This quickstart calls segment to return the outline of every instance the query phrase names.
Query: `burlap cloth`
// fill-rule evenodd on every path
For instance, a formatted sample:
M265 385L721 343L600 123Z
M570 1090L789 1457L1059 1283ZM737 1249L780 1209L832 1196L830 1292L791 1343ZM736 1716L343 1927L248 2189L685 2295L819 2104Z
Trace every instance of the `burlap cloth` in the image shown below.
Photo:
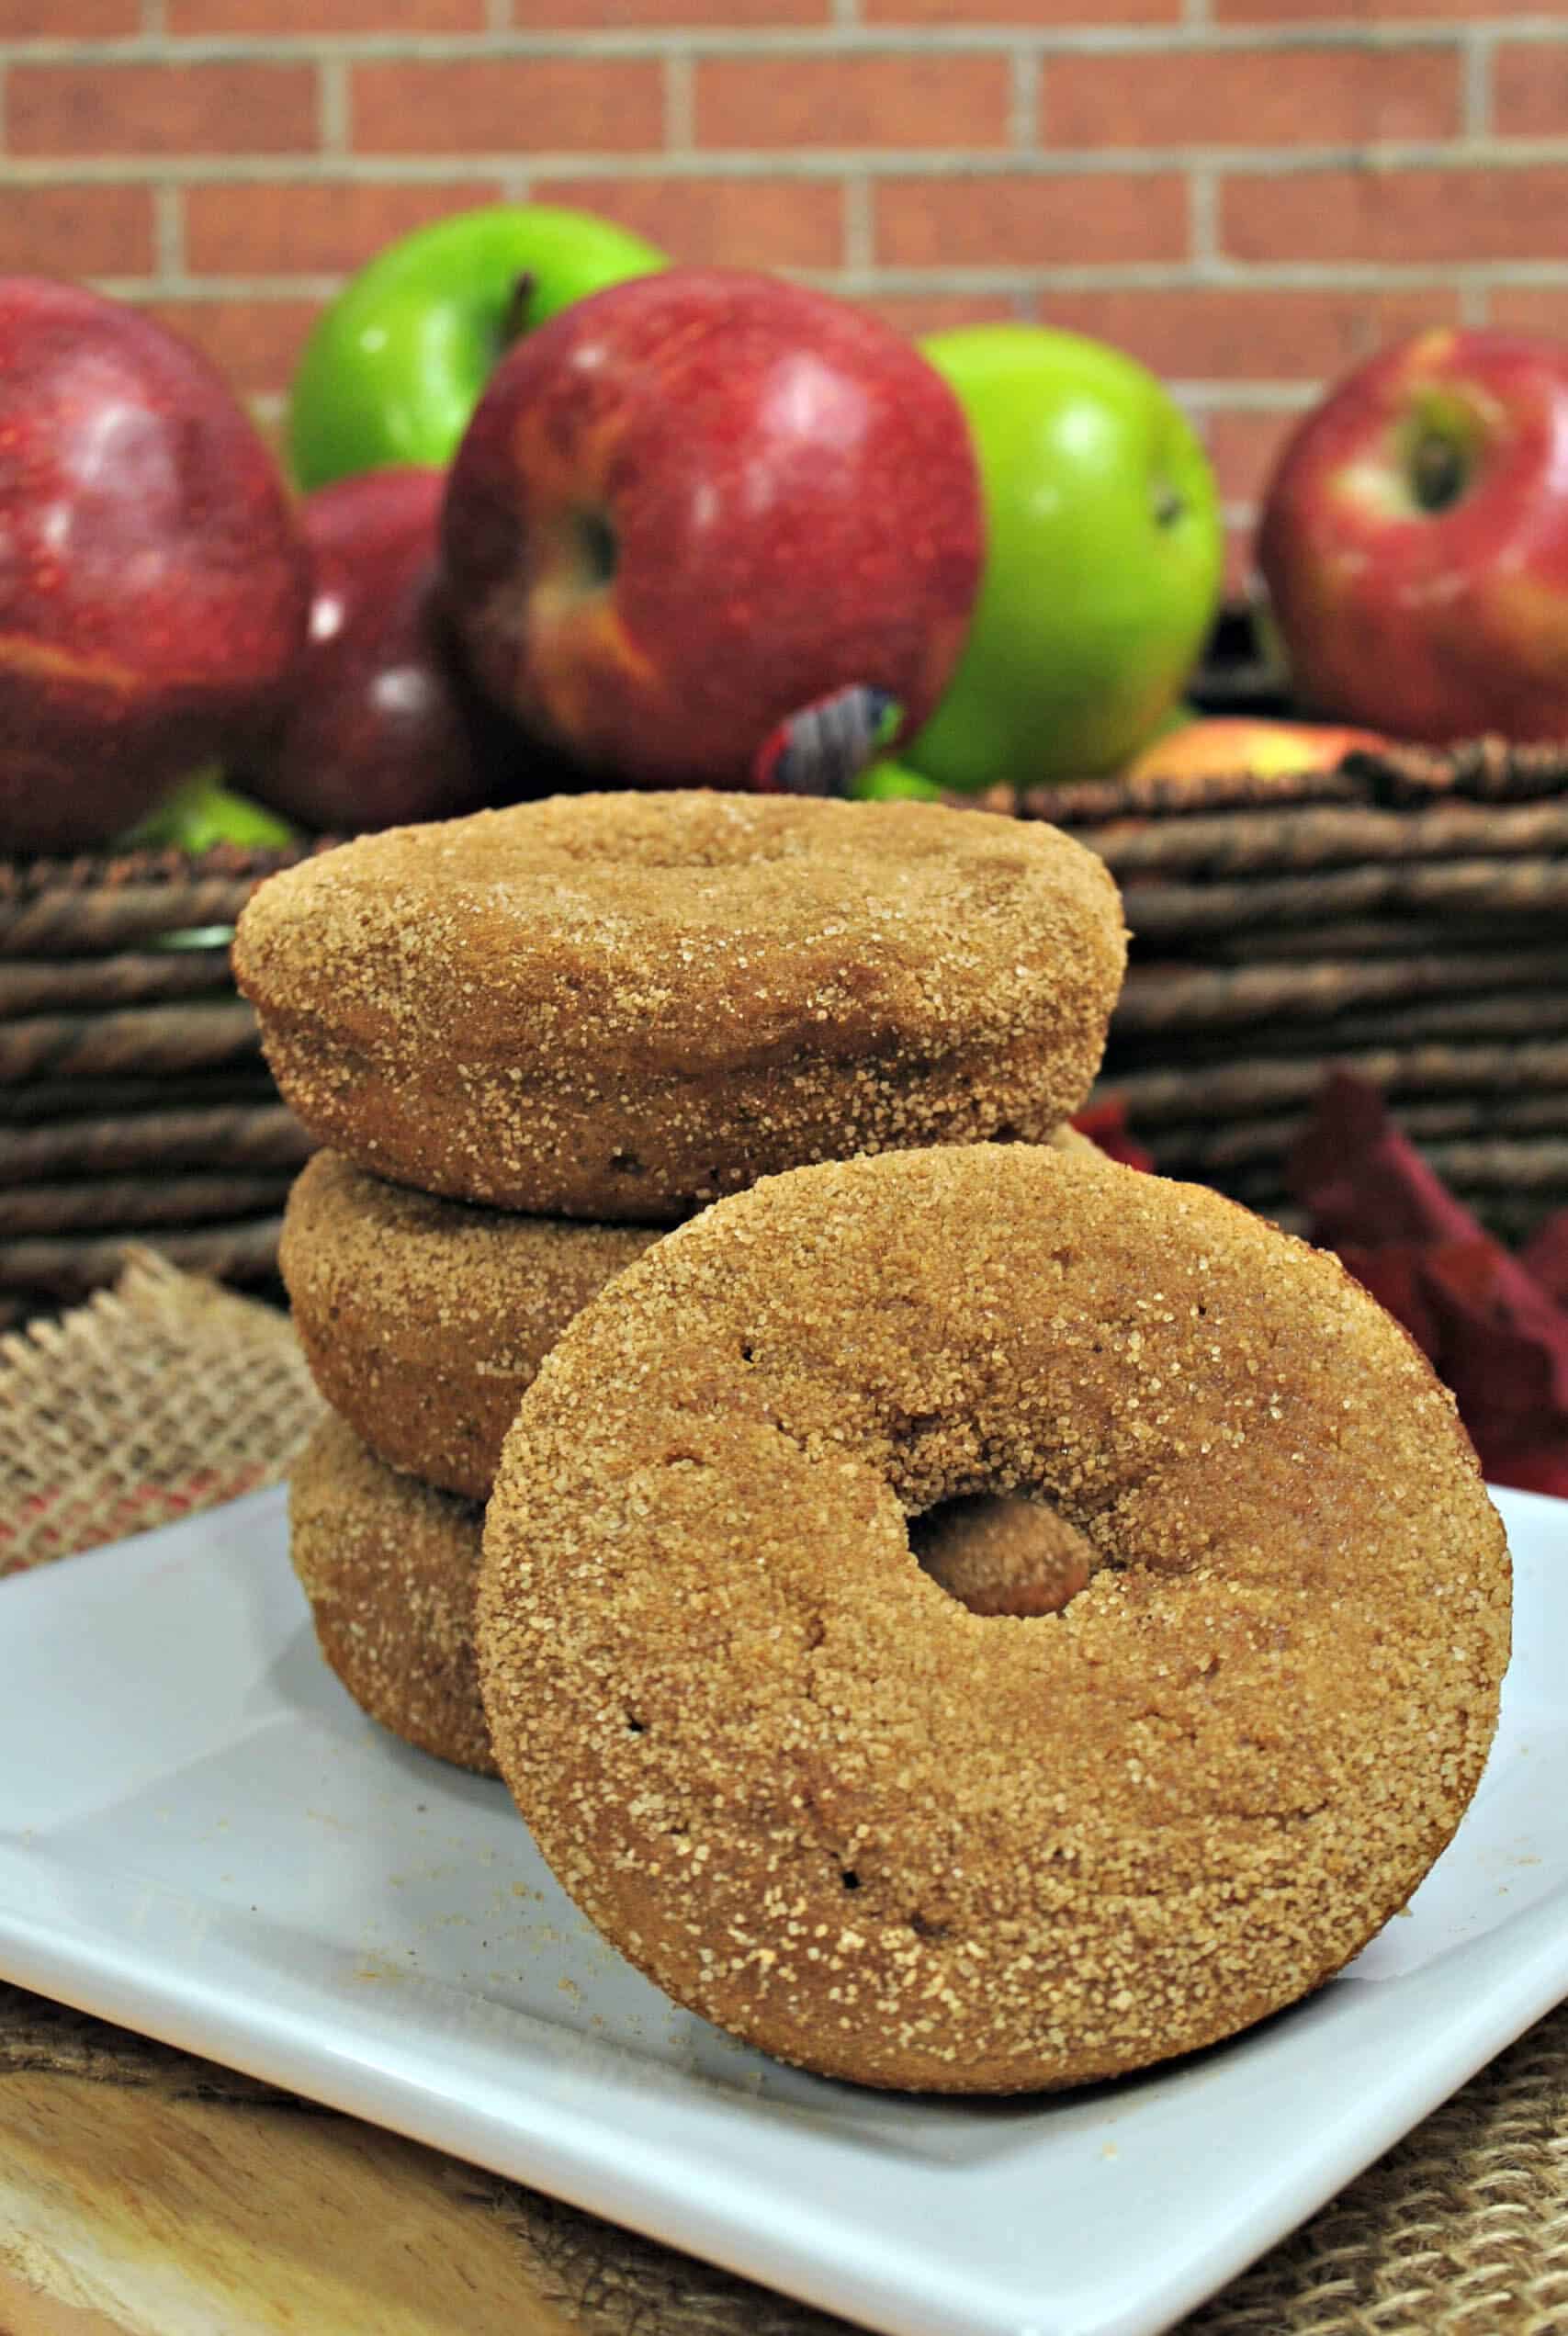
M0 1575L236 1495L281 1474L319 1405L288 1322L265 1306L194 1280L147 1254L137 1256L118 1285L62 1321L0 1339ZM1189 2336L1393 2336L1414 2330L1443 2336L1562 2336L1568 2328L1568 2004L1527 2035L1286 2241L1182 2324ZM496 2177L465 2169L465 2195L483 2195L536 2274L587 2330L612 2336L817 2336L845 2325ZM241 2076L0 1984L0 2071L51 2068L219 2099L283 2098Z

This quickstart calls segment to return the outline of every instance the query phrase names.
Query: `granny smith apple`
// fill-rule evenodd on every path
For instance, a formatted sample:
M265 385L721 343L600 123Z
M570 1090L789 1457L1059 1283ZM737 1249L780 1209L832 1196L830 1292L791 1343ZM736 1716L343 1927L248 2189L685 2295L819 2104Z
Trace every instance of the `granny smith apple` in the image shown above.
M848 790L852 799L874 801L909 800L941 801L944 791L935 783L892 759L883 759L860 771L852 780Z
M225 784L218 768L204 768L186 778L140 821L115 840L118 850L170 849L198 854L222 844L258 849L281 848L299 840L300 831L259 801Z
M359 471L397 465L443 467L448 462L499 357L514 340L590 292L664 267L665 255L638 236L593 214L559 207L501 205L442 219L388 247L355 276L318 321L308 342L290 391L287 438L295 478L306 491Z
M1224 532L1214 478L1192 429L1160 381L1121 350L1068 332L998 322L930 336L921 350L953 388L968 418L979 463L987 528L987 562L964 654L933 716L900 752L907 764L952 789L976 790L1001 780L1019 785L1113 769L1155 731L1179 697L1214 615L1223 576Z

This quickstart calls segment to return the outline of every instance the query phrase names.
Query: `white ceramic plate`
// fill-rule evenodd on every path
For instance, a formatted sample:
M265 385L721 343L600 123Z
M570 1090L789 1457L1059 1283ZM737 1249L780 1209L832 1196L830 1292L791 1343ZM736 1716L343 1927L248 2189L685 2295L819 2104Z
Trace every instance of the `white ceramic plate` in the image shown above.
M283 1496L276 1491L0 1586L0 1973L48 1993L451 2150L895 2336L1154 2336L1301 2220L1568 1990L1568 1707L1561 1691L1568 1624L1568 1505L1503 1494L1517 1568L1516 1648L1495 1755L1466 1823L1412 1904L1342 1976L1308 2003L1184 2065L1067 2096L975 2104L865 2093L776 2067L673 2007L596 1939L551 1882L502 1789L408 1750L364 1719L321 1665L286 1558Z

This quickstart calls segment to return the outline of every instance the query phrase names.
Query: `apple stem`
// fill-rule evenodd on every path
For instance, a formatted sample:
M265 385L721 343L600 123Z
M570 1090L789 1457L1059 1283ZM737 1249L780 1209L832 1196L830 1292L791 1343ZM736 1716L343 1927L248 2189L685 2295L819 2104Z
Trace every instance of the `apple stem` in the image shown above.
M1459 499L1466 482L1466 467L1462 454L1450 439L1429 429L1417 439L1410 456L1410 480L1415 500L1423 512L1435 513L1449 508Z
M529 330L529 309L536 288L537 278L532 270L523 270L513 279L502 322L502 344L504 349Z

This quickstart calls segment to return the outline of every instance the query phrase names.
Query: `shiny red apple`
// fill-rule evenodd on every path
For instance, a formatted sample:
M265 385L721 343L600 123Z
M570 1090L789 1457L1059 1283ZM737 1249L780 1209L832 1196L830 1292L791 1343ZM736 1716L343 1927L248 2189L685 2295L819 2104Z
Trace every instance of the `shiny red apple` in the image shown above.
M197 351L139 311L76 287L36 277L0 277L0 849L61 849L96 842L129 824L180 776L255 734L273 710L303 642L309 592L307 553L272 455L218 371Z
M1497 333L1440 329L1390 348L1350 374L1303 423L1285 447L1268 493L1257 551L1302 703L1317 714L1437 743L1496 731L1520 740L1568 738L1568 344Z
M518 344L496 367L453 462L441 534L449 603L477 677L501 705L563 745L581 766L635 783L745 784L761 745L788 717L848 685L864 684L896 700L908 730L933 707L962 648L979 578L983 529L977 472L956 396L903 335L843 302L761 274L687 267L613 286L560 312Z
M313 576L309 643L297 671L288 709L261 759L244 771L247 788L284 815L323 831L354 832L455 816L535 791L555 768L484 700L463 671L437 586L435 541L446 473L434 468L389 468L357 474L319 490L300 506Z

